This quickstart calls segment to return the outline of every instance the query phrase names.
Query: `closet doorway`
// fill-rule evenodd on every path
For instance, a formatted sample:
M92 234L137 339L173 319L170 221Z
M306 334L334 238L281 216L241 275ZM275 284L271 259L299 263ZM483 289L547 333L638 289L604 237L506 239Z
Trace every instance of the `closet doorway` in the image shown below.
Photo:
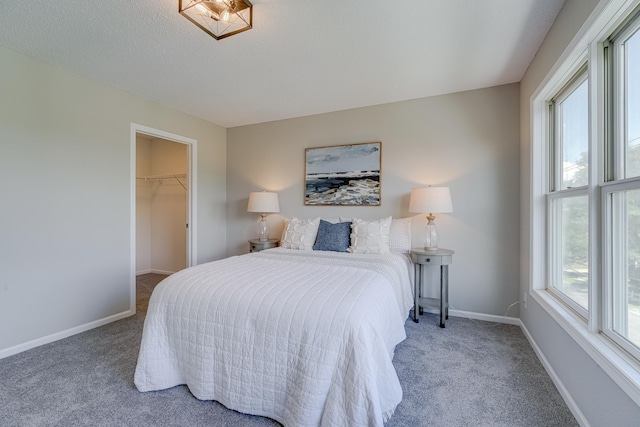
M170 274L195 264L194 220L195 192L194 167L195 163L195 140L137 125L132 125L131 157L132 161L132 212L131 279L132 283L131 308L135 313L136 295L136 276L149 273Z

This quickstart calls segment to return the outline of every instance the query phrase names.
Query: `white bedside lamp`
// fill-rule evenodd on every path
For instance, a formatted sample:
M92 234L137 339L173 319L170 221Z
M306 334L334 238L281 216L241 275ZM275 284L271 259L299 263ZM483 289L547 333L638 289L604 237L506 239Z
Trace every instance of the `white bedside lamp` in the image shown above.
M450 192L448 187L430 187L416 188L411 190L409 213L428 213L427 218L428 222L425 229L425 240L424 242L426 250L434 250L438 248L438 237L436 227L434 222L435 218L434 213L449 213L453 212L452 202Z
M258 224L258 235L260 241L268 241L269 237L269 230L266 218L268 213L275 213L279 212L279 208L278 193L263 191L261 192L251 192L249 196L247 212L253 212L260 213L261 218Z

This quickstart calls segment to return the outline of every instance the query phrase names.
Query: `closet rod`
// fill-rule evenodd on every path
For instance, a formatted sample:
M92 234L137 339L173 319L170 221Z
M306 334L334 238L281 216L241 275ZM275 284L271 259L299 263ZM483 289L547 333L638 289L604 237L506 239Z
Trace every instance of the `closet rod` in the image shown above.
M164 179L174 179L185 178L188 176L185 174L166 174L162 175L153 175L141 176L137 176L137 179L147 181L159 180Z
M185 174L167 174L165 175L159 175L139 176L135 177L139 180L148 181L160 181L166 179L176 179L183 189L187 190L186 186L180 179L186 179L187 175Z

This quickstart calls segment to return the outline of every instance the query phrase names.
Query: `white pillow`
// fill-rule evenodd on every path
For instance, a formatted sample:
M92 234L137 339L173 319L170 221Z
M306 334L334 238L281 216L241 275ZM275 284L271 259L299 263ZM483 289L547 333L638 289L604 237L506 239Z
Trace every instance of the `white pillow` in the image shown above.
M320 218L323 220L332 224L336 224L342 222L343 222L340 217L333 217L329 218Z
M351 245L348 252L357 253L385 254L390 252L389 243L390 228L392 217L378 220L366 220L355 218L352 219Z
M330 218L320 218L323 220L332 224L335 224L345 222L351 222L353 218L349 217L332 217Z
M397 219L392 219L390 229L390 234L389 247L392 252L409 253L411 249L412 245L411 229L412 225L412 218L401 218Z
M312 250L314 245L320 221L320 217L313 219L299 219L294 217L289 220L285 220L285 226L280 244L281 247L290 249L307 250Z

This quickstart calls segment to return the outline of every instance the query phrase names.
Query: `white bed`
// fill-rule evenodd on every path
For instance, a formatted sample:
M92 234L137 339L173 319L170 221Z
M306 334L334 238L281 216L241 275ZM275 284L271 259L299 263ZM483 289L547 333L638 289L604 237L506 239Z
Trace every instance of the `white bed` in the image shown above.
M193 395L202 400L215 400L236 411L269 417L287 426L380 426L391 416L402 397L402 391L392 361L395 346L405 338L404 322L412 305L412 296L409 261L406 255L395 253L379 255L296 250L277 248L192 267L170 276L157 286L150 299L135 376L135 384L139 391L161 390L185 383Z

